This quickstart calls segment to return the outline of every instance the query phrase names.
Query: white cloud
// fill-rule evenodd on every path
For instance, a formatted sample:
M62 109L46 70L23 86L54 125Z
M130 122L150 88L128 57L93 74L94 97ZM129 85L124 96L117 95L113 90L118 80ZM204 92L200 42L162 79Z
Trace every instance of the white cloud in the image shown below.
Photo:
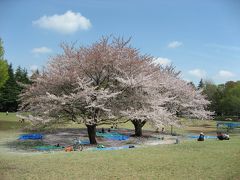
M183 45L183 43L178 41L172 41L174 42L170 42L168 45L168 48L175 48L179 47Z
M43 54L50 53L53 51L51 49L44 46L42 47L32 49L32 53L37 54Z
M207 75L206 71L199 69L195 69L188 71L189 74L198 78L202 78L206 77L206 73Z
M37 70L38 68L38 66L36 65L31 65L30 68L31 71L33 72Z
M217 75L217 77L221 78L222 79L226 79L230 78L235 77L235 74L229 71L224 70L220 70Z
M79 13L77 13L70 11L68 11L64 14L60 15L56 14L51 16L44 16L35 21L33 21L33 25L39 26L41 28L51 30L64 34L70 34L75 32L79 30L87 30L91 27L91 23L90 20L83 16Z
M170 65L172 61L170 59L161 57L157 57L159 58L155 58L154 61L155 62L160 64L164 66L169 65Z

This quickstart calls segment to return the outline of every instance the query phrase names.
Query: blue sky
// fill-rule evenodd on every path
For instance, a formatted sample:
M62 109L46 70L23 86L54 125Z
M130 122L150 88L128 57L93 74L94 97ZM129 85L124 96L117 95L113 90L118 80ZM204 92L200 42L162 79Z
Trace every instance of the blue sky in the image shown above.
M155 56L158 61L164 64L169 63L173 63L178 70L182 71L182 77L187 80L197 83L202 78L211 80L217 83L222 83L229 80L240 80L240 10L240 0L234 0L135 0L66 0L43 0L39 1L29 0L0 0L0 37L4 40L5 57L15 68L19 65L28 69L40 68L46 64L49 57L61 52L59 45L62 42L76 42L80 45L87 45L97 40L103 35L113 35L117 36L132 37L132 45L140 49L142 53L146 53Z

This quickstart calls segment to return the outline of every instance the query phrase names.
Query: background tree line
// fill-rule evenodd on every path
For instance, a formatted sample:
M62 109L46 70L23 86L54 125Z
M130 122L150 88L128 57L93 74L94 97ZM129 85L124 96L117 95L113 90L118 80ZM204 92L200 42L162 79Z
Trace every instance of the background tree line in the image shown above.
M25 83L26 84L28 84L31 82L28 76L27 70L23 68L20 67L20 66L14 71L11 64L9 64L8 67L8 78L0 89L0 111L3 112L10 111L8 112L13 112L17 111L19 102L18 97L24 88Z
M231 116L235 116L235 118L239 119L240 115L240 81L229 81L224 84L221 84L217 85L210 81L205 81L201 80L197 88L202 88L204 93L211 102L212 103L208 105L209 110L214 111L216 116L224 116L222 117Z
M7 60L5 60L4 55L3 41L0 39L0 111L3 112L9 111L10 112L17 111L18 105L20 103L18 99L19 94L21 93L23 89L25 84L29 84L31 82L26 69L19 66L14 72L14 70L12 66L12 64L8 64Z

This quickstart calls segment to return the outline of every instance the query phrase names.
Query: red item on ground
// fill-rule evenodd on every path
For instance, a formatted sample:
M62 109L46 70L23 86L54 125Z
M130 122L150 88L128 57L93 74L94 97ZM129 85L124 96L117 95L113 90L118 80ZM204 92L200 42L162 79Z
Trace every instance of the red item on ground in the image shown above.
M69 146L65 148L65 152L69 152L73 151L73 147L71 146Z

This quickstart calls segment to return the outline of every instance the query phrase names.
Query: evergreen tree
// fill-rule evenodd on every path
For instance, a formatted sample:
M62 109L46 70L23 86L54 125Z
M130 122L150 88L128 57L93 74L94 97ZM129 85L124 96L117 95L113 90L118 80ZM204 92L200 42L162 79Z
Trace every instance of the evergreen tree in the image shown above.
M8 67L8 71L9 77L8 79L2 88L0 88L0 111L11 111L9 112L16 111L18 106L17 98L18 100L19 91L18 86L15 79L13 69L11 63Z
M204 87L204 83L202 78L199 83L197 88L200 89L202 89Z
M30 80L29 80L27 71L25 68L23 69L19 66L16 70L15 75L13 70L12 65L8 65L7 61L4 58L4 52L3 43L0 37L0 111L16 111L20 102L18 101L18 97L19 95L22 91L24 87L24 84L30 84Z
M19 94L20 94L24 87L24 85L29 84L30 84L30 79L29 81L27 70L25 68L23 69L19 66L18 66L15 72L15 79L18 85Z

